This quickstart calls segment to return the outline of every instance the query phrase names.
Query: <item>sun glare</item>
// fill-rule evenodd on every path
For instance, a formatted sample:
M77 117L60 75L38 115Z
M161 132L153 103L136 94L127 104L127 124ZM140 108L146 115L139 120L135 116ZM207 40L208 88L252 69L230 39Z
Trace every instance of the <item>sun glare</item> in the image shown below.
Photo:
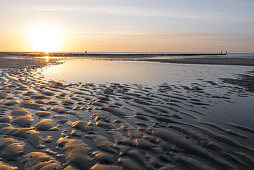
M29 37L31 45L34 51L41 52L53 52L60 51L61 45L61 38L60 31L54 28L47 26L40 26L29 30Z

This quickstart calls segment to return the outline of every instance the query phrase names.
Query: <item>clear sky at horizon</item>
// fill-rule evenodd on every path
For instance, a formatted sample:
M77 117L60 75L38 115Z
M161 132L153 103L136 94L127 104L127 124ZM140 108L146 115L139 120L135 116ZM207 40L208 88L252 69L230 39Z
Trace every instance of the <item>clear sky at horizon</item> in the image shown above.
M220 51L241 52L254 52L254 0L191 0L85 0L0 0L0 51L34 51L35 49L31 42L31 36L33 41L44 41L44 43L38 43L37 46L43 45L54 46L56 42L49 37L54 37L62 43L59 43L58 51L74 51L115 52L162 52L166 51L171 52L215 52ZM48 31L40 36L35 30L44 26L55 31Z

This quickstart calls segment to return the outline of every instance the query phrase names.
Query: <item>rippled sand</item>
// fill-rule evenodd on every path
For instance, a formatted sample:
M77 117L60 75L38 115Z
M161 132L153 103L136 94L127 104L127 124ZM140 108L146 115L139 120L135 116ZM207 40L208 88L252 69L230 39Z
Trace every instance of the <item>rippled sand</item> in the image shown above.
M199 80L203 83L190 86L178 86L167 84L156 86L151 86L136 84L129 84L107 83L103 84L83 83L71 84L46 80L36 69L48 64L56 64L56 61L48 62L30 60L25 64L11 65L0 69L0 146L1 154L0 169L64 169L68 170L75 169L129 169L159 169L163 170L170 169L252 169L254 165L254 152L253 137L254 129L225 121L224 127L213 122L204 121L200 118L207 116L205 112L201 112L197 107L205 109L212 103L203 101L198 98L215 98L219 101L231 99L228 93L215 95L204 91L205 87L223 88L225 84L218 84L208 80ZM222 79L226 83L237 84L239 88L232 88L230 93L237 93L242 90L253 91L253 72L250 73L240 81L232 79Z

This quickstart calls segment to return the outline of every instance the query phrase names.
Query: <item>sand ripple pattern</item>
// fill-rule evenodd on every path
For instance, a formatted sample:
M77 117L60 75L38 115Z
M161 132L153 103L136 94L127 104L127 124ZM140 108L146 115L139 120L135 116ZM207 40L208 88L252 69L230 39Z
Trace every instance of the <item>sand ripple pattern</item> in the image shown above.
M187 86L164 84L152 87L138 84L129 84L107 83L103 84L83 83L71 84L46 80L43 76L38 73L35 68L10 68L0 70L0 150L0 169L25 169L29 170L40 169L59 169L72 170L77 169L108 170L121 170L158 169L162 170L177 169L254 169L254 145L250 138L254 133L254 129L229 122L223 122L219 124L205 120L206 114L204 110L215 103L211 102L213 98L218 102L226 100L230 101L230 93L239 92L239 88L225 87L231 89L229 93L214 95L205 89L210 88L221 88L223 86L211 81L200 80L200 84L196 83Z

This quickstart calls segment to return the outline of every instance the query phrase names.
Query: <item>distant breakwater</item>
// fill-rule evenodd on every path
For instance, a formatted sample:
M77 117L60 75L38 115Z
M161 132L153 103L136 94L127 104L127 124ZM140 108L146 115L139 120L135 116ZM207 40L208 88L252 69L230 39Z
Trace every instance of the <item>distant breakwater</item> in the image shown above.
M205 56L214 55L227 55L227 53L72 53L54 52L47 53L43 52L0 52L0 56L29 56L34 57L32 56L40 57L47 56L62 57L66 56L71 57L131 57L141 57L160 56L196 56L207 55Z

